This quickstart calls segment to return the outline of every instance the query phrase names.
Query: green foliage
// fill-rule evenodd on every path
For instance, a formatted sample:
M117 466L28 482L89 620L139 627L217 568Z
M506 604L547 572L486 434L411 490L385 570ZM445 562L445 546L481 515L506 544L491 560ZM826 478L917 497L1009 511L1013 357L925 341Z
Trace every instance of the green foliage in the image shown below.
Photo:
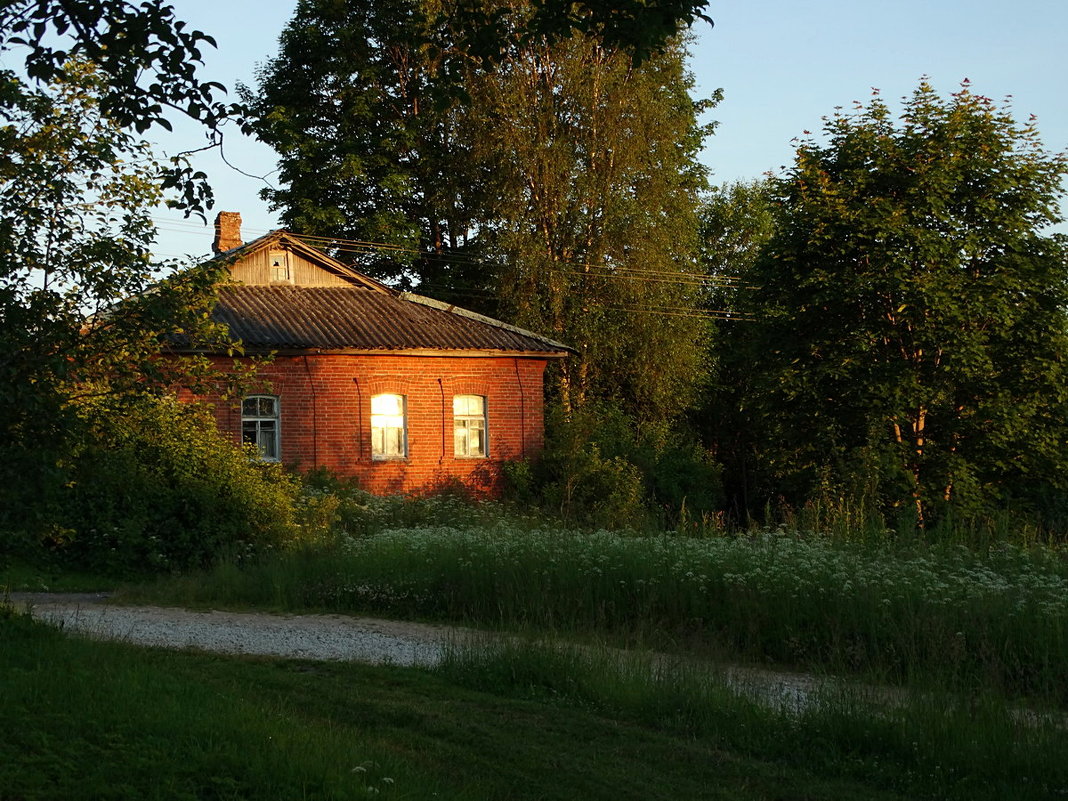
M257 90L242 89L256 135L279 152L279 188L263 191L288 228L306 234L389 245L385 252L343 244L346 261L354 257L362 270L398 283L418 279L422 287L464 283L465 266L451 257L465 252L481 212L488 171L472 162L461 139L464 122L459 76L465 74L469 63L458 43L465 35L458 21L443 5L404 0L358 4L316 0L302 0L281 36L279 55L259 72Z
M638 528L658 522L673 526L713 515L723 504L719 468L708 452L696 444L686 428L661 422L638 425L622 411L611 406L590 406L567 415L558 406L550 409L547 419L546 447L537 462L512 465L506 468L511 487L510 496L520 503L538 505L569 523L608 529Z
M518 642L514 639L450 654L438 672L457 684L569 708L578 708L707 741L856 778L921 797L963 799L1017 797L1045 798L1058 793L1068 777L1057 750L1065 748L1065 735L1053 715L1029 719L991 695L966 698L925 693L909 697L817 678L800 688L774 673L722 672L694 660L674 660L589 645L571 646L556 641ZM820 797L842 798L841 791L824 790Z
M159 359L165 336L179 332L194 342L220 341L222 332L206 318L218 274L210 269L194 270L161 281L162 268L150 259L155 230L149 217L152 207L164 199L159 165L147 147L105 114L101 101L110 90L90 63L72 61L49 85L34 88L7 72L0 79L14 98L0 109L0 140L8 157L0 167L0 395L5 414L0 424L0 442L6 457L0 468L0 482L8 492L22 484L54 502L65 480L60 464L82 441L77 401L99 395L137 394L163 386L195 382L208 368L205 361ZM50 505L33 503L23 512L30 516ZM26 520L31 527L45 521Z
M692 402L708 326L693 312L700 299L696 257L697 193L704 185L704 170L696 157L709 128L697 125L697 114L712 103L693 102L684 42L672 40L636 67L629 54L590 35L526 35L555 4L487 5L484 10L506 31L493 58L476 58L462 20L473 10L446 4L399 0L365 5L304 0L285 30L280 55L261 72L257 92L246 90L257 134L281 153L281 188L265 194L290 228L326 239L340 254L355 255L362 269L424 293L508 319L576 347L577 353L556 370L555 388L566 405L608 398L626 405L635 418L671 420ZM568 3L556 17L566 30L580 18L599 31L598 10ZM618 8L615 22L627 24Z
M1029 724L1011 719L1003 703L925 696L899 710L844 694L824 697L805 714L762 706L726 688L722 676L696 666L688 669L597 649L574 652L520 645L457 654L439 671L340 663L238 658L150 649L65 636L40 624L16 634L0 622L0 718L9 726L0 742L0 784L7 796L25 801L88 801L130 799L366 799L517 801L629 801L712 798L752 801L831 798L852 801L936 798L957 801L1029 801L1057 797L1065 784L1065 732L1052 723Z
M256 463L218 431L213 416L205 409L167 397L129 402L99 401L82 406L83 439L59 466L65 482L61 491L41 499L23 488L4 491L5 507L22 510L19 515L6 514L5 527L13 529L29 520L48 521L30 529L22 537L51 552L56 559L84 567L116 572L173 570L206 565L223 555L238 557L315 535L316 517L305 515L303 531L293 510L300 484L276 465Z
M390 529L445 525L468 526L486 524L501 518L505 513L499 504L472 496L464 484L447 485L430 492L406 495L379 496L361 489L355 479L339 477L324 469L318 469L302 476L301 508L320 510L318 519L338 537L366 536Z
M757 286L746 309L760 320L750 331L753 386L748 398L758 455L789 500L844 497L871 486L891 519L905 510L923 527L951 508L960 520L1011 502L1065 493L1065 433L1068 273L1064 238L1043 235L1043 227L1060 220L1057 203L1067 162L1043 149L1033 122L1018 125L1007 110L965 88L944 100L922 82L896 123L882 99L826 120L826 143L805 139L787 176L776 183L783 214L763 256L748 277Z
M159 3L132 3L127 0L13 0L0 7L0 48L20 58L29 85L17 79L11 70L2 71L3 88L0 92L0 119L9 120L8 113L33 100L34 93L30 85L38 87L63 83L71 60L89 65L100 78L99 110L117 128L142 133L157 125L170 131L167 111L175 111L203 123L214 144L221 144L220 124L237 110L215 99L225 89L218 83L200 81L195 72L203 62L202 47L215 47L214 39L176 19L173 8ZM162 187L179 191L172 204L202 216L212 206L212 194L204 173L194 173L180 157L159 168L158 177ZM32 163L15 160L10 166L26 168ZM85 165L71 162L72 168L79 169Z
M764 432L751 410L753 393L752 321L736 319L718 322L712 344L707 375L697 408L689 417L703 442L714 443L717 457L722 463L727 512L735 523L743 525L749 520L753 509L774 493L762 479L766 469L756 453ZM748 183L738 182L715 188L704 197L700 217L700 259L712 283L704 302L708 308L738 312L749 308L752 272L775 230L778 214L772 182L765 179Z
M764 530L747 537L624 536L604 531L590 533L502 524L492 527L395 529L342 541L340 547L271 559L235 572L225 568L213 575L178 580L155 590L166 602L269 603L290 610L306 608L439 619L517 629L603 635L643 646L866 675L880 681L946 687L969 693L988 690L1068 705L1068 679L1061 667L1068 656L1068 560L1062 548L997 546L975 551L965 548L841 542L813 535Z
M775 230L777 218L777 209L774 197L775 188L770 180L766 178L749 182L736 182L713 188L704 196L700 212L700 236L701 260L707 273L712 276L734 276L746 274L754 267ZM728 297L714 299L728 302L732 299Z
M586 37L577 36L555 44L514 49L493 74L473 80L471 134L474 150L493 166L502 189L484 228L487 251L504 265L495 285L508 319L569 344L578 352L553 368L551 382L565 409L606 400L623 406L637 421L675 420L692 402L700 377L708 324L695 313L700 300L700 269L696 260L698 192L705 186L705 173L696 156L711 128L697 125L697 114L716 102L695 102L690 93L694 83L685 66L686 42L678 40L636 69L625 55Z

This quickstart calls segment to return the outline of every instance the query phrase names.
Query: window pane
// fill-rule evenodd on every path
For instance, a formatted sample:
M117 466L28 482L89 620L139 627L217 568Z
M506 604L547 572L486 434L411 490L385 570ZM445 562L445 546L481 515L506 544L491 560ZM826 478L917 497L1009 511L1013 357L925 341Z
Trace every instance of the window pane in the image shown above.
M393 456L403 456L403 431L399 428L385 428L386 448L386 455Z
M485 397L480 395L456 395L454 399L454 455L461 456L481 457L487 455L485 431L486 427L485 412Z
M459 395L454 397L454 415L472 416L475 415L481 416L483 414L484 402L483 396L477 395Z
M403 395L389 394L372 396L371 402L372 456L376 458L402 458L406 457L406 436L405 399Z
M279 403L277 398L270 396L250 396L242 399L242 422L241 435L243 443L256 446L259 458L263 459L276 460L280 459L279 436Z
M276 434L272 424L271 428L263 427L260 430L257 444L262 458L271 459L278 459Z
M400 428L381 427L372 429L372 447L374 456L385 457L404 457L404 431Z
M384 415L401 416L403 413L403 396L390 394L372 396L371 402L371 409L372 415Z
M288 259L288 253L285 251L272 251L269 255L269 262L271 270L271 281L286 281L290 279Z
M403 428L404 422L403 415L387 415L382 414L378 415L372 415L372 427L379 428Z

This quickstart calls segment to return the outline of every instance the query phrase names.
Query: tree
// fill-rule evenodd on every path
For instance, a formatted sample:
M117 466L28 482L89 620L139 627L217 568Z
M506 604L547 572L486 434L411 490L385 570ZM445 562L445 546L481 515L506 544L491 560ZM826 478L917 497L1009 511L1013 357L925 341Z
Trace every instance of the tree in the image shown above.
M235 108L216 99L225 89L218 83L200 81L195 71L202 62L202 47L215 47L214 39L200 31L186 29L187 25L174 17L174 8L156 0L135 4L125 0L13 0L0 7L0 50L22 53L25 82L4 69L5 88L0 93L0 109L17 108L28 96L30 85L48 85L60 79L72 59L93 65L96 76L97 104L101 112L120 129L132 128L140 134L157 125L170 130L167 113L176 111L201 121L216 144L221 141L220 125L237 114ZM181 195L173 204L202 215L211 205L211 191L203 174L193 173L183 161L177 159L161 171L160 177L165 188L178 189Z
M757 401L775 432L772 448L775 468L801 492L858 490L861 483L893 505L910 507L921 527L948 505L969 512L1044 485L1064 490L1066 373L1066 251L1064 237L1043 235L1045 227L1060 220L1057 204L1066 158L1043 150L1033 121L1018 125L1008 108L973 93L967 85L945 101L924 81L906 102L898 123L878 94L851 114L837 113L825 122L826 144L809 137L799 145L793 167L777 184L784 214L765 254L752 273L752 314L760 318L755 359L763 387Z
M266 193L289 227L333 242L338 255L357 256L363 269L424 292L552 333L581 351L557 375L558 394L568 404L609 398L643 417L675 417L689 403L699 370L704 321L692 312L701 295L696 260L697 196L705 177L695 156L707 131L695 119L706 105L692 101L683 42L675 40L636 66L631 54L589 35L532 37L542 5L521 3L478 6L502 25L501 51L491 59L480 58L453 17L454 6L415 0L398 0L366 6L304 0L283 35L281 55L262 72L258 94L247 93L259 135L281 152L281 190Z
M260 70L257 93L242 89L256 135L279 152L279 189L263 192L286 226L298 232L327 238L368 272L399 283L421 283L424 288L460 283L455 255L465 253L476 227L489 170L473 163L459 134L465 118L458 74L468 69L470 60L458 44L461 36L450 17L420 0L391 0L364 4L303 0L281 36L279 56Z
M625 54L588 37L575 36L565 41L519 47L471 91L480 116L470 128L487 162L495 165L502 188L490 219L483 226L490 253L504 265L498 284L507 314L521 325L547 332L578 349L556 372L557 395L565 407L606 400L619 403L638 420L674 419L691 403L702 369L702 346L709 325L697 312L703 276L696 259L698 194L706 178L696 156L709 129L697 124L697 113L709 105L691 99L692 81L685 68L685 45L680 40L636 67Z
M775 229L777 208L774 198L774 186L769 178L759 180L734 182L711 189L703 198L700 211L700 235L701 259L709 276L731 278L751 271Z
M132 395L168 386L189 370L159 356L163 335L180 330L192 337L217 333L207 322L206 312L218 274L212 270L192 270L158 283L161 268L150 261L154 229L148 214L162 196L159 166L146 146L105 114L97 100L107 89L91 64L72 61L45 86L33 90L8 73L6 87L18 93L17 103L0 108L0 141L5 155L0 164L0 398L6 414L0 424L0 442L6 455L3 470L5 489L21 486L38 492L56 474L68 440L75 435L78 399L103 394Z
M150 249L154 236L149 210L165 198L196 212L211 204L203 174L194 174L182 160L159 163L135 134L158 124L168 128L167 113L174 110L201 119L213 131L229 110L214 100L218 85L199 82L194 74L202 46L213 42L174 19L173 10L154 1L136 5L118 0L22 0L0 8L0 48L21 57L22 70L0 70L0 324L0 399L5 412L0 431L5 458L0 477L8 523L22 525L50 490L63 490L74 441L80 436L79 400L91 395L131 396L169 385L175 375L159 357L162 332L207 332L205 310L215 276L202 270L160 282L160 266L152 263Z
M773 182L768 178L746 182L736 182L713 188L703 199L700 214L700 261L710 280L703 307L718 313L709 363L709 378L693 418L703 440L713 445L718 459L723 463L723 479L729 510L739 521L747 518L757 498L761 498L766 488L760 455L765 437L760 418L756 416L751 403L754 379L753 321L742 313L750 308L753 272L775 231L779 212Z

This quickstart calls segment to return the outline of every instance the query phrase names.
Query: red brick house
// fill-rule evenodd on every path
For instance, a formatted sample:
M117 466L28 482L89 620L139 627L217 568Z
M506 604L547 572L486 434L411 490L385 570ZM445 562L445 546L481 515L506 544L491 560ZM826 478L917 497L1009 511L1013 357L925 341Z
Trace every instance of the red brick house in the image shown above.
M280 230L243 244L240 237L240 215L222 212L216 220L215 258L225 260L234 284L222 288L212 318L227 325L233 338L242 342L246 356L273 353L273 361L257 370L264 389L235 403L210 396L220 428L237 440L256 445L263 459L280 461L303 470L324 467L341 475L356 477L364 488L380 493L424 490L456 480L490 494L498 493L501 463L535 455L543 444L543 375L549 360L564 358L570 349L545 337L438 301L389 288ZM232 359L222 354L208 354L223 367Z

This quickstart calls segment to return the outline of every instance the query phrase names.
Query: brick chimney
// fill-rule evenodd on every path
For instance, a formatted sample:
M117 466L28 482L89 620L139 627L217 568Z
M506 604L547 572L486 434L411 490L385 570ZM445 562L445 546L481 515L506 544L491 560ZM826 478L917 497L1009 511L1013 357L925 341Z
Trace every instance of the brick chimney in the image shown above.
M216 255L243 244L241 237L241 214L236 212L220 212L217 216L215 222L215 239L213 245L213 250Z

